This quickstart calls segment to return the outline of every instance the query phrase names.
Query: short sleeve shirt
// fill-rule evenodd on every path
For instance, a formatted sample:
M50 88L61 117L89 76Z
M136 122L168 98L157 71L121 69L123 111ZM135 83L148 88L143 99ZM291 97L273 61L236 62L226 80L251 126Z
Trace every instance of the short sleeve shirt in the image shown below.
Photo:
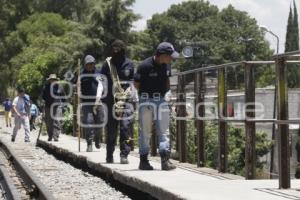
M12 107L12 103L10 100L8 101L3 102L3 105L5 109L5 111L10 111Z
M151 96L149 97L154 96L157 94L161 95L159 96L164 96L169 89L167 83L168 78L171 76L171 66L169 65L164 64L160 65L156 63L155 62L153 57L150 57L143 61L139 66L135 75L134 78L135 81L140 83L139 94L140 95L141 95L145 94Z
M17 111L21 114L26 114L25 105L25 103L24 98L21 98L17 96L13 101L13 104L12 105L16 107Z

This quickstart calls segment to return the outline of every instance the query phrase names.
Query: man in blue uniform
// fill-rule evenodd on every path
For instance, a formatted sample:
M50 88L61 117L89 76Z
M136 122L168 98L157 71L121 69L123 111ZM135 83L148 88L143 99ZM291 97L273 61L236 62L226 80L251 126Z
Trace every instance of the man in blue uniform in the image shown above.
M126 57L126 46L124 42L120 40L116 40L111 44L110 53L111 58L110 62L110 66L106 61L101 70L101 74L106 75L108 82L108 92L107 96L104 100L107 106L108 110L107 136L106 139L107 148L106 163L114 163L113 155L115 148L118 129L120 134L120 161L121 164L128 164L128 155L131 150L130 143L132 135L132 128L131 128L133 121L133 110L125 106L123 111L118 118L117 120L114 114L115 103L115 98L114 98L116 87L114 89L113 86L118 86L118 81L127 83L122 85L123 90L127 90L132 85L133 81L134 71L134 67L133 62ZM127 99L126 102L130 104L131 99ZM114 76L115 80L111 77ZM114 72L111 71L114 70Z
M103 125L104 115L103 106L97 104L101 102L98 101L96 105L97 96L101 97L103 89L99 93L98 88L99 84L102 84L100 75L99 71L95 67L96 62L94 57L90 55L87 55L84 60L84 68L81 72L80 77L81 101L82 105L81 116L81 120L84 134L86 138L87 144L87 152L93 152L92 143L94 139L95 143L95 146L98 150L100 147L100 140L101 128Z
M139 95L139 146L140 160L139 169L142 170L154 170L153 169L148 160L148 155L150 148L149 142L151 137L153 121L155 123L156 133L158 134L159 142L159 151L161 158L161 166L162 170L172 170L176 168L169 160L170 154L169 128L170 116L170 111L168 103L165 100L165 94L170 90L170 82L169 78L171 75L171 61L180 55L175 50L172 44L164 42L158 46L154 56L146 59L142 63L138 68L134 78L134 84L138 91Z
M62 99L57 97L62 96L63 96L63 93L59 87L58 83L57 85L58 77L54 74L50 74L45 85L42 93L42 97L45 102L45 121L48 137L48 141L52 141L53 138L57 143L60 134L61 132L61 122L55 118L61 114L60 109L58 105L57 104L61 103ZM53 90L52 92L51 90L51 86Z

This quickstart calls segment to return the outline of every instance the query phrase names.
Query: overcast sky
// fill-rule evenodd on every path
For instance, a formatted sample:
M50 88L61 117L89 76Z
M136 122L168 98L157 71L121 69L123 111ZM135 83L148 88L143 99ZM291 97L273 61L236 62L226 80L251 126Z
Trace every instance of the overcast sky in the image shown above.
M291 4L292 0L208 0L211 4L216 5L221 9L228 6L228 4L232 4L235 8L240 10L247 11L249 15L257 20L258 24L266 26L276 34L280 37L280 52L284 52L284 46L287 22L290 4ZM177 4L188 0L136 0L136 2L133 9L143 17L142 19L135 23L135 30L143 30L146 26L146 21L155 13L160 13L167 10L172 4ZM273 50L276 46L276 40L271 36L267 33L266 37L271 43ZM300 14L300 0L296 0L297 5Z

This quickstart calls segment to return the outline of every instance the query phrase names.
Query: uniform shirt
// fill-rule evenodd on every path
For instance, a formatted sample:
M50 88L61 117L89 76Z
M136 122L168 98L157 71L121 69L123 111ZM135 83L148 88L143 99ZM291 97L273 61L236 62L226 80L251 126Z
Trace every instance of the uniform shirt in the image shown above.
M59 96L63 96L64 95L64 91L63 93L62 88L60 88L58 84L54 84L53 89L53 91L54 95L51 94L51 84L48 82L47 82L44 87L42 95L43 100L45 101L45 106L49 108L50 108L53 103L57 102L61 102L63 100L59 99L58 100L58 95Z
M97 91L98 87L98 82L97 77L101 75L100 74L99 70L95 69L93 72L89 72L84 69L81 72L81 77L80 81L81 85L81 89L82 99L81 97L82 102L95 102L96 100Z
M145 94L151 97L158 95L163 96L166 94L169 89L167 83L168 78L171 76L171 66L169 65L164 64L160 65L156 63L155 64L154 57L150 57L145 60L140 64L134 77L134 80L139 83L140 83L139 94L140 96Z
M124 58L124 60L116 64L114 62L114 65L116 68L119 78L120 82L125 81L131 82L133 81L134 73L134 66L133 62L129 59L128 58ZM113 82L111 78L111 74L110 69L107 63L108 62L105 62L102 67L100 73L106 76L107 80L108 91L106 100L112 99L113 94L112 93L112 88ZM121 82L121 84L124 90L125 89L130 85L123 85Z
M19 112L17 113L24 114L29 114L30 110L29 112L30 106L30 102L29 102L30 100L28 95L26 95L22 98L18 97L20 96L15 97L15 99L13 101L12 105L16 107L16 110Z
M7 111L7 112L11 110L12 106L12 103L9 99L8 101L4 101L3 104L5 111Z

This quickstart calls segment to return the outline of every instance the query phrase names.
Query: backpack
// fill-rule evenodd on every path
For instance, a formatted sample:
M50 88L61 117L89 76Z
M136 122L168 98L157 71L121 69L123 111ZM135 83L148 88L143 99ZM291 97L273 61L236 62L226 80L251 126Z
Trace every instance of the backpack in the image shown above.
M30 99L29 95L25 94L23 98L25 106L24 108L26 113L30 115L30 110L31 106Z

